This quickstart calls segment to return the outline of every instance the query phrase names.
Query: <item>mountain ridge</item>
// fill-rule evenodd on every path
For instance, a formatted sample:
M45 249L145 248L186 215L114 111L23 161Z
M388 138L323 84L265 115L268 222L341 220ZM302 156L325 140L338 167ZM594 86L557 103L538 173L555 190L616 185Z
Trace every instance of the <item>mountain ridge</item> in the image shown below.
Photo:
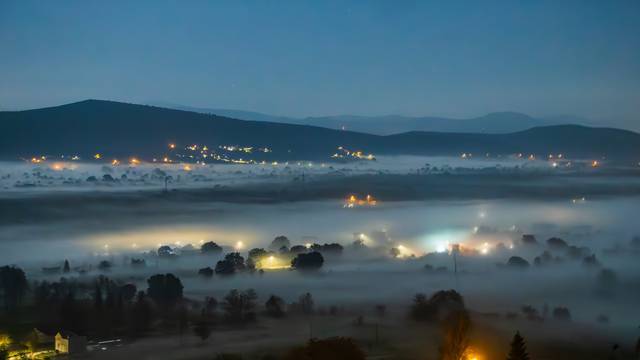
M99 152L115 156L163 156L168 143L175 142L181 145L192 144L206 144L210 146L239 145L273 149L268 156L274 160L319 159L329 160L339 147L383 155L430 155L457 156L462 153L497 154L532 153L545 156L550 153L562 153L581 158L599 158L604 157L637 161L640 135L627 130L570 125L540 127L504 134L416 131L384 136L305 125L242 120L153 106L92 99L58 106L31 110L0 112L0 156L7 158L24 157L39 154L93 154Z

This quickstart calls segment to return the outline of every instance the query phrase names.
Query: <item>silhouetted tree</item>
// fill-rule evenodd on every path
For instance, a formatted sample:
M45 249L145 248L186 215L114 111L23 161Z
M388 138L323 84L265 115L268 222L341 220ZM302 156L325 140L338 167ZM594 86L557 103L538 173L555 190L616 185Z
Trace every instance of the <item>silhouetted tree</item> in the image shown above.
M265 250L266 249L258 248L252 248L248 253L248 259L252 259L254 262L258 262L261 259L272 253Z
M556 307L555 309L554 307L552 314L554 319L559 320L566 321L570 321L571 317L569 309L565 307Z
M468 349L469 345L469 335L471 327L471 323L469 315L466 310L458 310L448 314L442 323L443 337L443 341L440 350L441 360L461 360Z
M465 310L464 300L460 294L454 290L442 290L433 294L428 300L424 294L417 294L415 295L411 309L411 317L416 320L421 321L433 321L445 318L451 313L453 312Z
M508 259L507 264L508 267L520 269L525 269L529 267L529 262L523 258L518 256L513 256Z
M69 273L70 271L70 265L68 260L65 260L64 262L63 269L63 273Z
M313 270L321 268L324 262L323 256L318 252L314 251L314 252L298 254L291 262L292 267L297 269L304 270Z
M245 264L244 259L237 251L232 253L226 254L224 260L218 261L216 265L215 271L217 274L226 275L235 273L236 271L240 271L245 269Z
M245 291L241 292L235 289L233 289L224 297L222 305L224 309L226 318L229 321L235 323L241 323L255 320L256 316L255 311L257 295L253 289L249 289Z
M307 292L299 297L298 303L300 307L300 310L305 314L312 314L314 311L314 302L313 298L311 294Z
M169 258L175 256L174 250L170 247L166 245L165 245L158 247L157 253L159 257Z
M0 267L0 288L4 304L5 311L9 311L20 305L21 302L27 290L28 286L26 276L23 270L17 267L11 266Z
M288 249L291 245L289 240L286 236L280 235L282 236L277 236L272 242L268 248L272 251L279 251L284 247Z
M271 295L265 304L265 307L267 315L277 318L283 317L285 314L284 309L285 303L283 299L275 295Z
M136 294L137 290L136 286L133 284L126 284L120 287L120 293L123 301L128 302L132 301L134 298Z
M158 304L166 308L171 307L177 303L177 301L182 300L183 290L183 286L180 279L169 273L170 274L159 274L151 276L147 281L148 284L147 295Z
M209 267L207 267L199 269L198 274L199 275L205 277L212 277L214 273L214 271L213 269Z
M529 356L527 352L526 345L525 341L518 331L513 338L507 360L529 360Z
M208 321L205 316L202 316L195 325L193 329L194 332L196 336L197 336L203 341L207 340L210 337L211 331Z
M150 327L153 317L152 309L151 306L147 300L144 292L140 291L137 295L136 300L132 308L132 313L131 315L132 321L131 325L133 334L138 335L142 334L147 331Z
M223 249L213 241L210 241L203 244L202 244L200 249L202 254L218 254L222 253Z
M567 242L560 238L554 237L553 237L547 240L547 246L552 249L555 250L563 250L563 251L567 249L569 245L568 246Z

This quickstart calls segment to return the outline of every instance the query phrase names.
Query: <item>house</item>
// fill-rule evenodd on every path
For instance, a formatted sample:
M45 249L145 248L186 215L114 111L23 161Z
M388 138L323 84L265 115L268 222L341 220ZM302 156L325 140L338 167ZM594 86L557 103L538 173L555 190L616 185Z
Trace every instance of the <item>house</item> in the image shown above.
M58 332L55 336L55 351L59 353L77 354L85 352L87 344L86 337L75 334L71 332Z

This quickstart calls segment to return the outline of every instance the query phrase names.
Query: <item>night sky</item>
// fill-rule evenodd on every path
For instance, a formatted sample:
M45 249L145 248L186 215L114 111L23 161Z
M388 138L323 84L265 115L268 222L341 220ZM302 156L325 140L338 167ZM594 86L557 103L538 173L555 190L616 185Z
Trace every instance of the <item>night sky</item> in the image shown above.
M394 114L469 117L496 111L516 111L535 116L568 114L595 119L605 124L635 126L640 108L640 1L344 1L120 1L0 1L0 109L9 110L42 107L93 98L141 103L162 102L201 107L242 109L289 116L349 114L374 115Z

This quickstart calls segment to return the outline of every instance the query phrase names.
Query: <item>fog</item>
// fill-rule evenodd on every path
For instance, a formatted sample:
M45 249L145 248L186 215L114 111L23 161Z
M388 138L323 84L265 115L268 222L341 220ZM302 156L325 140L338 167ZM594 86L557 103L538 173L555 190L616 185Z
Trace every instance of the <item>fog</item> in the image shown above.
M7 190L0 199L0 264L15 264L25 269L30 280L57 279L62 275L43 271L69 260L73 268L83 268L81 278L103 274L145 288L149 275L171 272L181 277L187 298L201 299L207 296L221 297L231 289L255 288L262 303L272 293L280 296L293 303L301 293L310 292L320 307L339 306L353 313L384 303L402 317L414 294L453 288L463 294L468 307L478 314L519 313L522 305L532 305L542 312L544 308L568 307L575 324L602 327L602 332L632 337L640 320L636 307L640 300L640 247L631 240L640 233L636 219L640 204L636 176L581 173L540 178L498 173L490 179L493 187L483 185L487 180L477 172L462 173L437 186L437 175L420 177L416 188L400 187L376 196L377 204L347 207L345 197L363 187L371 189L378 176L392 176L400 183L426 159L408 159L384 169L340 164L356 174L336 178L319 176L301 184L294 179L300 171L279 169L276 176L257 176L265 166L209 168L210 184L223 184L229 192L190 191L200 186L193 178L165 194L158 182L142 192L136 184L109 191L88 184L40 185L27 189L8 186L26 165L16 163L2 169ZM256 247L266 248L277 235L286 235L293 245L338 243L344 246L342 255L327 255L321 271L311 274L285 269L205 279L196 275L199 268L214 265L222 257L199 254L197 250L204 241L213 241L224 247L224 253L238 251L246 257L247 251ZM580 254L572 257L567 249L551 249L546 240L552 237L562 238ZM463 189L454 196L438 196L439 186L461 182ZM505 266L511 256L520 256L532 264L526 270ZM169 245L180 255L171 259L159 258L155 252L162 245ZM105 170L89 163L86 169L73 169L78 178ZM102 260L109 260L115 265L108 271L99 271L96 266ZM535 259L547 250L553 259L534 266ZM131 258L144 258L147 266L137 269L130 265ZM601 269L611 269L616 279L603 282ZM534 234L538 242L532 245L521 242L524 234ZM527 193L523 184L538 184L542 191ZM326 196L325 187L336 188L343 196ZM454 272L453 244L463 245L463 251L456 255ZM283 189L295 192L296 196L282 200ZM333 172L326 163L316 174ZM596 264L588 264L584 258L595 254ZM390 255L391 248L401 249L397 259ZM353 246L354 240L362 240L364 247ZM417 188L424 189L425 196L417 196ZM606 326L596 319L608 318ZM513 186L509 192L495 190ZM464 189L474 189L467 197ZM351 186L353 192L341 192Z

